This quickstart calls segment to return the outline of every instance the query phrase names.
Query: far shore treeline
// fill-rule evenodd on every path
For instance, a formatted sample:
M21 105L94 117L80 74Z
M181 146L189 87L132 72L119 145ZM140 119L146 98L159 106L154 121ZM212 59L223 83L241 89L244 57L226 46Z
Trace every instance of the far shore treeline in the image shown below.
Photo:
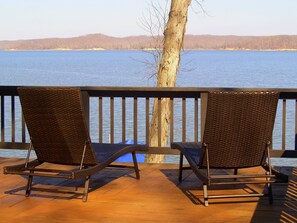
M113 37L100 34L90 34L90 35L68 38L56 38L36 39L24 40L0 41L0 50L148 50L155 49L160 47L161 39L163 37L138 36L121 37ZM297 35L287 35L265 36L236 36L228 35L224 36L208 35L185 35L184 48L186 50L297 50ZM159 38L160 42L155 40ZM156 44L157 41L160 45Z

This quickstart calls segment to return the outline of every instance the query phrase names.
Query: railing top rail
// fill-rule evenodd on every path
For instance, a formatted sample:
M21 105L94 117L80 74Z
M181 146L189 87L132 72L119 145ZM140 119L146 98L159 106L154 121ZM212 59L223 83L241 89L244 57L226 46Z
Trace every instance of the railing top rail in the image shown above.
M233 88L203 87L204 88L196 87L136 87L132 87L127 86L123 87L105 86L74 86L76 87L80 87L83 91L87 91L92 98L92 96L103 97L170 97L174 98L178 97L193 98L199 98L201 93L204 93L210 91L279 91L281 99L297 99L297 88ZM18 95L17 90L17 86L0 86L0 95L5 95L14 96Z

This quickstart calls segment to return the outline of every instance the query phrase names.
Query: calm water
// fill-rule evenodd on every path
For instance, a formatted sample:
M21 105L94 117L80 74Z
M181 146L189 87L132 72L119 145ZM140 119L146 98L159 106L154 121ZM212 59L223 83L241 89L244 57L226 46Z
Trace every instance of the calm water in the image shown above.
M7 85L69 86L154 86L155 80L151 78L152 70L147 65L146 61L154 61L150 53L141 51L0 51L0 85ZM297 88L297 52L253 51L186 51L182 53L181 71L177 80L177 86L182 87L240 87ZM293 126L288 126L288 147L292 147L294 136L289 134L294 134ZM288 122L294 119L293 104L288 103ZM276 126L281 124L276 120Z
M79 86L154 86L154 80L148 78L153 71L145 66L145 61L152 61L152 57L149 53L141 51L0 51L0 85L56 85ZM178 77L177 85L183 87L264 87L297 88L297 52L253 51L185 51L182 56L181 71Z

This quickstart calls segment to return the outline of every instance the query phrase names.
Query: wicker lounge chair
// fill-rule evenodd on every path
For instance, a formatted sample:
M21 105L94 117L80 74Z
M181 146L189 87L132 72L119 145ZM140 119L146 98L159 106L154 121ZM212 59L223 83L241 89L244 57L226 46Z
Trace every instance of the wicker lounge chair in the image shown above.
M31 190L44 190L44 189L32 187L32 182L33 176L73 179L80 178L85 179L85 184L83 192L75 191L70 191L83 195L82 201L87 201L87 198L89 190L90 176L107 167L120 156L128 153L132 154L134 166L129 167L135 170L137 179L139 179L139 173L135 151L147 151L147 146L143 145L111 144L98 143L96 144L91 143L87 125L84 114L82 96L79 88L65 87L24 87L18 89L23 112L31 140L27 159L25 164L4 167L4 174L11 174L28 175L28 180L26 192L26 196L29 196ZM61 164L65 167L73 166L75 168L68 170L63 170L42 167L42 164L52 164L52 166L58 166L55 164ZM29 162L30 150L34 148L37 159Z
M247 184L254 183L263 183L267 185L270 204L273 201L271 185L276 179L276 175L280 176L282 175L271 168L269 150L271 145L272 135L276 112L279 94L275 92L208 92L207 109L204 134L202 143L188 142L173 142L170 147L174 149L179 149L181 153L179 171L179 180L182 181L182 170L188 168L183 166L183 156L185 156L191 168L197 176L203 182L204 204L208 207L208 199L217 198L247 197L264 196L264 193L257 193L209 196L207 190L209 185ZM266 170L263 174L242 175L238 174L237 169L261 166ZM235 169L234 174L214 174L211 169ZM286 180L286 176L281 176Z

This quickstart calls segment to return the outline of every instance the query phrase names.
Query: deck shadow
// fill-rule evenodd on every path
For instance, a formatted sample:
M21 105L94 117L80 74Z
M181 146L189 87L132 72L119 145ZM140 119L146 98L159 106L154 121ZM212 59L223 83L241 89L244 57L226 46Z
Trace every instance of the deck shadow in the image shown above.
M51 190L55 190L54 192L38 191L32 191L30 197L37 197L55 199L69 200L74 199L81 199L82 195L76 193L77 190L81 191L84 187L84 179L70 179L48 178L35 176L33 178L32 187L38 187ZM106 168L91 176L91 179L89 193L90 193L110 183L115 180L125 176L133 178L134 170L130 169ZM25 179L24 184L23 185L4 192L5 194L21 196L25 196L27 176L17 176ZM70 190L69 192L65 192L65 190Z
M278 169L283 173L289 176L289 183L277 183L273 185L274 201L270 208L276 207L272 214L270 213L273 217L275 221L268 221L271 222L277 222L288 223L297 222L297 167L279 167ZM263 222L267 221L267 217L263 215L263 211L267 210L270 206L265 205L261 198L257 205L252 218L252 222Z
M182 191L182 193L186 195L193 204L198 205L203 205L203 194L202 183L193 172L192 170L183 170L183 181L181 182L178 181L178 169L162 169L161 172L173 183ZM248 193L252 193L263 192L263 188L252 185L244 184L246 185L229 185L211 186L209 193L215 193L219 190L223 190L228 193L228 190L241 190L242 192L246 191ZM269 203L268 197L254 198L242 198L220 199L215 199L211 200L210 205L214 204L235 203L247 203L254 202L252 203L258 202L264 206L270 206ZM276 198L274 199L278 201L282 199L281 191L286 191L286 184L283 183L281 186L283 188L277 190L277 194L273 193ZM273 187L279 187L280 185L278 184ZM217 170L220 171L226 171L224 170ZM297 182L296 185L297 188ZM297 205L296 208L297 211Z

